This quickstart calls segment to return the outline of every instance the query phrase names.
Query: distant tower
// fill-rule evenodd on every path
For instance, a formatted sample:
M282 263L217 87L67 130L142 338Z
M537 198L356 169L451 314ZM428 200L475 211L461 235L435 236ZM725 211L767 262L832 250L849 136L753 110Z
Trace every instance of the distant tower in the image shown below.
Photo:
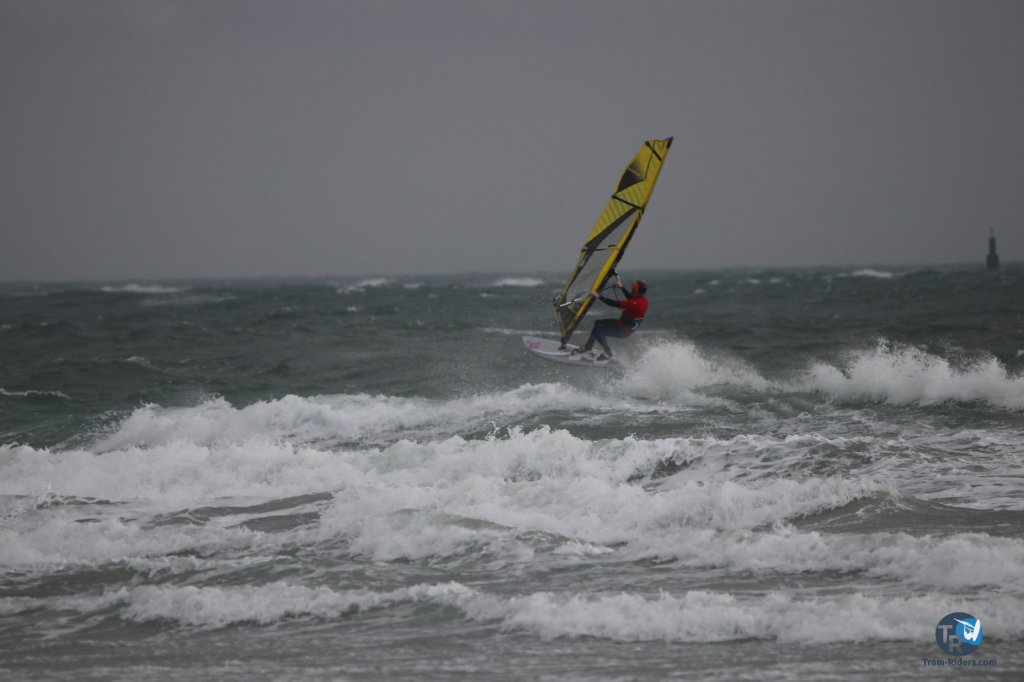
M994 229L991 228L989 242L989 249L986 261L987 270L992 271L997 271L999 268L999 257L996 250L996 240L994 236Z

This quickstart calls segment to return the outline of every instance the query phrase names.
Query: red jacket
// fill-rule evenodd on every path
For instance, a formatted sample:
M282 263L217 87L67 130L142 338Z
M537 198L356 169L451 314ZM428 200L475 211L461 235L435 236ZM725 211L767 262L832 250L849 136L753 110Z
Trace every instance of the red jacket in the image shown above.
M646 314L648 308L649 302L646 296L642 294L632 295L629 291L624 291L627 298L623 300L612 299L604 296L600 296L600 300L606 304L615 307L621 308L623 311L622 315L618 321L619 325L626 331L630 333L635 330L643 320Z

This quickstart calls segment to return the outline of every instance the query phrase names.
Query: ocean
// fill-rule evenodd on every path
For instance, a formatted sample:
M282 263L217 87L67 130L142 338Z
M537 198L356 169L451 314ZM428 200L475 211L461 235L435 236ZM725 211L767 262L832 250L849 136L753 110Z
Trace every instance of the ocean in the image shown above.
M561 284L557 274L77 283L0 284L0 674L3 680L764 680L1023 679L1024 668L1024 267L1010 265L994 276L976 266L629 272L650 282L648 320L634 338L611 340L623 367L583 368L548 363L526 352L521 335L557 336L550 302ZM984 638L975 652L958 658L940 650L939 621L957 611L980 619ZM576 335L613 310L599 305Z

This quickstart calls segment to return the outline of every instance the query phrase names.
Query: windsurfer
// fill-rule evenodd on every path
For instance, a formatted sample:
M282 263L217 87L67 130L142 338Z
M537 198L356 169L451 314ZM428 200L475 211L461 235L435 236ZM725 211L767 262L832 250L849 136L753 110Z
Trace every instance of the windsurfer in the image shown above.
M616 280L615 287L623 290L626 298L621 300L606 297L595 291L590 294L591 298L600 300L607 305L624 310L619 318L606 318L595 321L589 338L582 348L574 350L573 353L581 353L591 351L596 341L604 351L596 360L601 361L611 358L613 354L606 340L608 337L623 338L631 336L644 320L649 303L646 296L647 282L638 279L633 281L629 291L625 291L622 283Z

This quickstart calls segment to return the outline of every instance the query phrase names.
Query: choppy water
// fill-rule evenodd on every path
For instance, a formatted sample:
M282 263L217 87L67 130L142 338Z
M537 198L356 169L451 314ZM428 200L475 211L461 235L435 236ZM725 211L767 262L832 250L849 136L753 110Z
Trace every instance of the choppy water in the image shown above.
M554 333L548 302L558 285L556 276L466 276L362 280L2 285L0 299L0 676L6 679L712 679L931 679L942 673L982 679L1020 679L1024 665L1024 270L1007 268L998 278L967 268L642 273L651 283L651 313L641 334L615 345L628 364L622 371L561 367L528 355L518 337ZM923 667L922 659L943 657L935 642L936 622L954 610L982 618L985 643L971 658L997 659L997 668L955 671Z

